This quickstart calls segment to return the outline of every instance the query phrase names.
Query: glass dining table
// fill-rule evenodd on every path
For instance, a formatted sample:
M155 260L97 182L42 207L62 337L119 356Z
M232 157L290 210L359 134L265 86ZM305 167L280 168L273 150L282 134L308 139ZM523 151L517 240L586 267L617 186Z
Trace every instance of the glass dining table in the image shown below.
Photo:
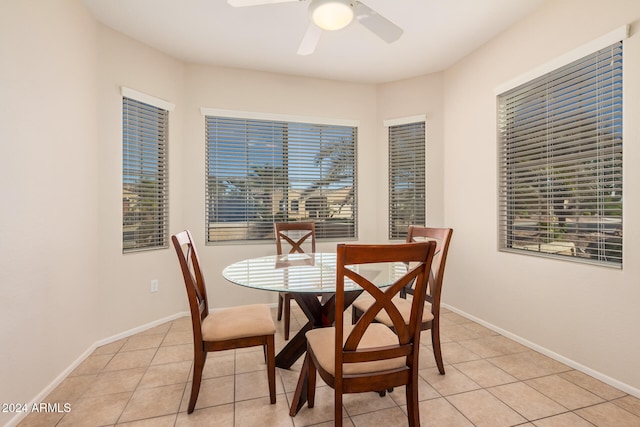
M332 326L335 318L336 266L336 253L296 253L296 254L276 255L243 260L227 266L223 271L223 275L228 281L241 286L275 292L287 292L291 294L307 318L307 322L276 356L276 367L288 369L306 352L306 332L311 329ZM364 264L351 267L378 287L389 286L406 272L407 267L405 263L398 262L379 264ZM361 287L345 278L345 297L343 310L347 309L362 292ZM291 412L292 417L300 409L306 400L306 381L301 377L292 405Z

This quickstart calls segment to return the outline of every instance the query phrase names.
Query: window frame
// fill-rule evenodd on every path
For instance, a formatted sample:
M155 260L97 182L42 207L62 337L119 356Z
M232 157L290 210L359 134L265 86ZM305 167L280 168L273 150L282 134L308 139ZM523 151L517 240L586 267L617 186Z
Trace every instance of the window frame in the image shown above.
M518 79L508 87L496 89L497 112L498 178L498 250L617 268L622 268L623 258L622 230L623 226L622 194L623 182L623 87L622 41L628 32L626 25L538 69L535 73ZM542 209L544 221L516 224L518 213L526 216L528 211L535 210L530 197L517 189L528 185L543 199ZM609 88L599 83L595 92L583 83L594 76L597 81L602 76L612 82ZM592 211L591 203L596 205L597 219L584 226L579 221ZM619 227L607 226L608 220L619 216ZM535 171L546 170L546 175L536 175L539 185L532 184ZM585 75L569 84L558 79ZM592 222L597 230L594 237L586 231ZM546 166L529 166L542 160L547 155ZM549 127L544 136L539 122ZM579 118L572 118L577 110L584 114ZM533 236L541 241L527 243ZM590 139L577 131L589 132ZM598 55L606 55L604 60L598 62ZM561 107L560 98L565 97L565 104ZM543 120L534 123L539 116ZM610 52L612 60L606 57ZM585 201L595 198L595 202ZM572 223L567 219L571 215Z
M427 182L426 178L427 154L427 124L425 115L421 115L398 119L385 121L384 124L387 129L388 153L388 239L393 240L405 239L409 225L426 225L427 219ZM413 182L413 201L411 202L395 190L402 185L411 185ZM401 220L398 207L402 203L408 204L409 217L404 219L407 224L401 225L397 222ZM405 143L405 147L393 144Z
M121 87L122 125L122 234L121 238L123 254L169 248L169 129L170 113L174 108L173 104L163 100L126 87ZM140 223L146 221L140 218L141 212L148 209L152 219L144 232L140 232ZM135 231L127 229L136 224L139 225ZM147 202L139 203L142 198L148 198ZM136 191L134 180L140 188ZM149 182L143 185L144 181Z
M215 109L202 107L201 111L204 120L205 132L205 238L206 245L251 244L274 241L273 222L315 221L317 240L356 240L358 232L357 180L357 154L359 121L347 120ZM265 131L262 127L273 126L276 131L272 145L275 154L271 165L274 169L280 165L285 172L279 177L274 176L268 204L267 221L246 221L254 210L248 204L237 218L243 218L246 225L237 227L230 226L227 235L214 236L215 230L222 230L222 224L242 224L243 221L231 220L212 212L210 206L219 205L214 202L222 197L219 186L211 183L225 181L223 160L219 160L218 179L214 178L212 158L215 148L210 146L215 140L210 134L210 127L215 121L232 127L243 126L256 130L258 139ZM351 213L345 224L340 224L340 217L326 216L310 217L309 200L295 199L289 193L295 193L291 170L302 171L309 160L301 157L309 154L314 147L305 145L314 139L313 132L321 134L318 149L331 145L332 138L338 138L332 132L342 135L351 133L350 143L343 155L352 162L345 166L351 183L340 191L351 201L346 206L347 214ZM249 181L250 169L256 165L251 162L262 158L248 156L234 167L241 171L239 177ZM335 201L327 200L328 205L322 204L318 209L336 212ZM319 197L306 197L312 199L327 198L326 187L316 188ZM236 191L249 191L250 184L239 181ZM244 140L237 147L249 152L248 136L243 136ZM300 174L307 176L307 172L297 172L296 179L298 192L303 191L300 186ZM277 188L281 189L282 200L277 201L279 207L275 213ZM230 164L238 159L238 154L229 154L233 156L226 161ZM283 157L292 151L303 152L293 157ZM232 144L235 134L226 136ZM292 160L299 163L296 168L291 167ZM281 141L277 135L282 130ZM276 155L281 148L281 157ZM343 145L332 142L336 147ZM286 205L286 211L279 208ZM212 184L217 188L212 190Z

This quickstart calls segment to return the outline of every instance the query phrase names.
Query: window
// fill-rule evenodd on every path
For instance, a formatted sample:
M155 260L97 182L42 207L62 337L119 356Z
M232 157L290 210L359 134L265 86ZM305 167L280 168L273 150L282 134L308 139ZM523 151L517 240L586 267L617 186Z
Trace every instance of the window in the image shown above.
M123 173L122 177L123 215L123 252L164 248L168 247L168 193L167 164L168 110L160 108L127 96L123 96ZM127 91L123 87L123 94L134 93L131 90Z
M426 225L426 215L425 148L425 121L416 122L389 126L389 239L405 238L407 234L409 225Z
M620 267L622 261L622 42L618 42L502 94L498 97L499 174L499 249Z
M206 201L206 233L208 242L218 242L252 240L270 240L274 238L273 223L312 220L316 223L316 238L356 238L356 178L355 156L357 128L353 126L307 123L205 115L207 148L206 161L207 176Z

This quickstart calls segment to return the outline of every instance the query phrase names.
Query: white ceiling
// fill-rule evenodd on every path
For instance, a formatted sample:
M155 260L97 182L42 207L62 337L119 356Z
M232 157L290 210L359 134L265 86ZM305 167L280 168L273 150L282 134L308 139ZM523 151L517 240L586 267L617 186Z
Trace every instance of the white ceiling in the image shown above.
M333 32L323 32L315 52L307 57L295 54L308 25L308 0L294 2L238 8L230 7L225 0L83 0L97 20L114 29L183 61L347 81L378 83L393 81L427 74L444 70L533 11L544 0L361 0L367 5L405 30L400 40L390 44L386 43L355 21L344 29Z

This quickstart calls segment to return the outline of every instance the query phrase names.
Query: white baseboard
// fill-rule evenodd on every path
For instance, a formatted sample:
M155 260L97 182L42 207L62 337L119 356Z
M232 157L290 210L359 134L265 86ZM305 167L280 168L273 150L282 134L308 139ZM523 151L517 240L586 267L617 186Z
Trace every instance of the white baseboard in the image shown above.
M535 343L529 341L521 337L478 318L454 307L442 303L441 306L500 334L527 347L553 359L569 366L601 381L609 385L636 397L640 399L640 389L631 386L616 379L594 370L562 355L556 353Z
M27 404L30 409L33 405L44 401L47 396L75 369L88 357L92 354L95 349L99 347L128 337L170 321L189 315L189 312L181 312L146 324L95 342L86 350L60 374L46 387ZM21 412L17 414L5 424L5 427L14 427L28 415L28 412Z
M167 322L175 320L181 317L188 316L191 314L188 312L181 312L143 325L123 332L101 340L97 341L94 345L94 349L101 346L105 345L136 334L160 325Z

